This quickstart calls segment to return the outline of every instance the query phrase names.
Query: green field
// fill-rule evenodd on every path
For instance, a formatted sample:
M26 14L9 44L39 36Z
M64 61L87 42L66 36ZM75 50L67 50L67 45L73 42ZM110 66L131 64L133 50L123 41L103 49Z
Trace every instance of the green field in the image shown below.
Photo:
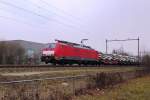
M130 80L127 82L119 85L112 89L108 89L101 91L94 91L93 89L93 91L95 95L86 95L75 98L75 100L150 100L150 75L148 76L146 76L141 78Z

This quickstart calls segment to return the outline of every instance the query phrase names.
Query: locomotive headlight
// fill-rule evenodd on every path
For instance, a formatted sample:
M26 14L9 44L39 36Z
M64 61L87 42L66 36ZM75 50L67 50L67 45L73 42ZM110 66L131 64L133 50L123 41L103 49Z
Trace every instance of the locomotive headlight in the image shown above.
M54 51L43 51L43 55L51 56L54 55Z

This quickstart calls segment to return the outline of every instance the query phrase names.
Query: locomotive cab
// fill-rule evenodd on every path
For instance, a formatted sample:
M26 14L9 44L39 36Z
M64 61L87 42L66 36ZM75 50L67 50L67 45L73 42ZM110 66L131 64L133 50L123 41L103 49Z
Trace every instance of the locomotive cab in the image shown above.
M48 48L44 48L42 51L41 61L47 63L55 61L54 60L55 51L56 43L50 43Z

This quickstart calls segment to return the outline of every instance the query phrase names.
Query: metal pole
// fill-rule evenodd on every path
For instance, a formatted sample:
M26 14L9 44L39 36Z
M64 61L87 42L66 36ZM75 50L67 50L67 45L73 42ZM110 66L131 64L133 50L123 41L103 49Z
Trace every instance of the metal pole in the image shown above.
M139 37L136 39L130 39L118 40L117 39L113 40L107 40L106 38L106 55L108 52L108 42L113 42L117 41L117 42L121 41L125 42L126 41L136 41L134 40L138 41L138 62L140 65L140 38Z
M106 55L108 52L108 43L107 45L108 41L106 38Z
M140 63L140 40L138 36L138 63Z
M75 79L77 78L73 77L72 80L73 83L72 84L73 95L75 96ZM74 75L73 74L73 76L74 76Z
M83 40L81 40L81 44L83 44Z
M82 38L81 43L83 46L83 41L87 41L89 39L83 39Z

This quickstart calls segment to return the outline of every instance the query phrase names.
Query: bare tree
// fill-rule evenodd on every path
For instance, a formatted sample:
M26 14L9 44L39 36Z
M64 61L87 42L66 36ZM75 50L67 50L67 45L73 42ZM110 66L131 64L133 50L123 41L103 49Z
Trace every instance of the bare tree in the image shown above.
M24 59L25 51L23 47L17 43L5 42L0 42L0 64L22 64Z
M150 54L145 54L147 55L143 55L142 60L142 62L145 67L149 67L150 69Z
M122 49L117 49L119 50L113 50L112 53L115 54L123 55L127 56L130 55L130 54L126 52Z

